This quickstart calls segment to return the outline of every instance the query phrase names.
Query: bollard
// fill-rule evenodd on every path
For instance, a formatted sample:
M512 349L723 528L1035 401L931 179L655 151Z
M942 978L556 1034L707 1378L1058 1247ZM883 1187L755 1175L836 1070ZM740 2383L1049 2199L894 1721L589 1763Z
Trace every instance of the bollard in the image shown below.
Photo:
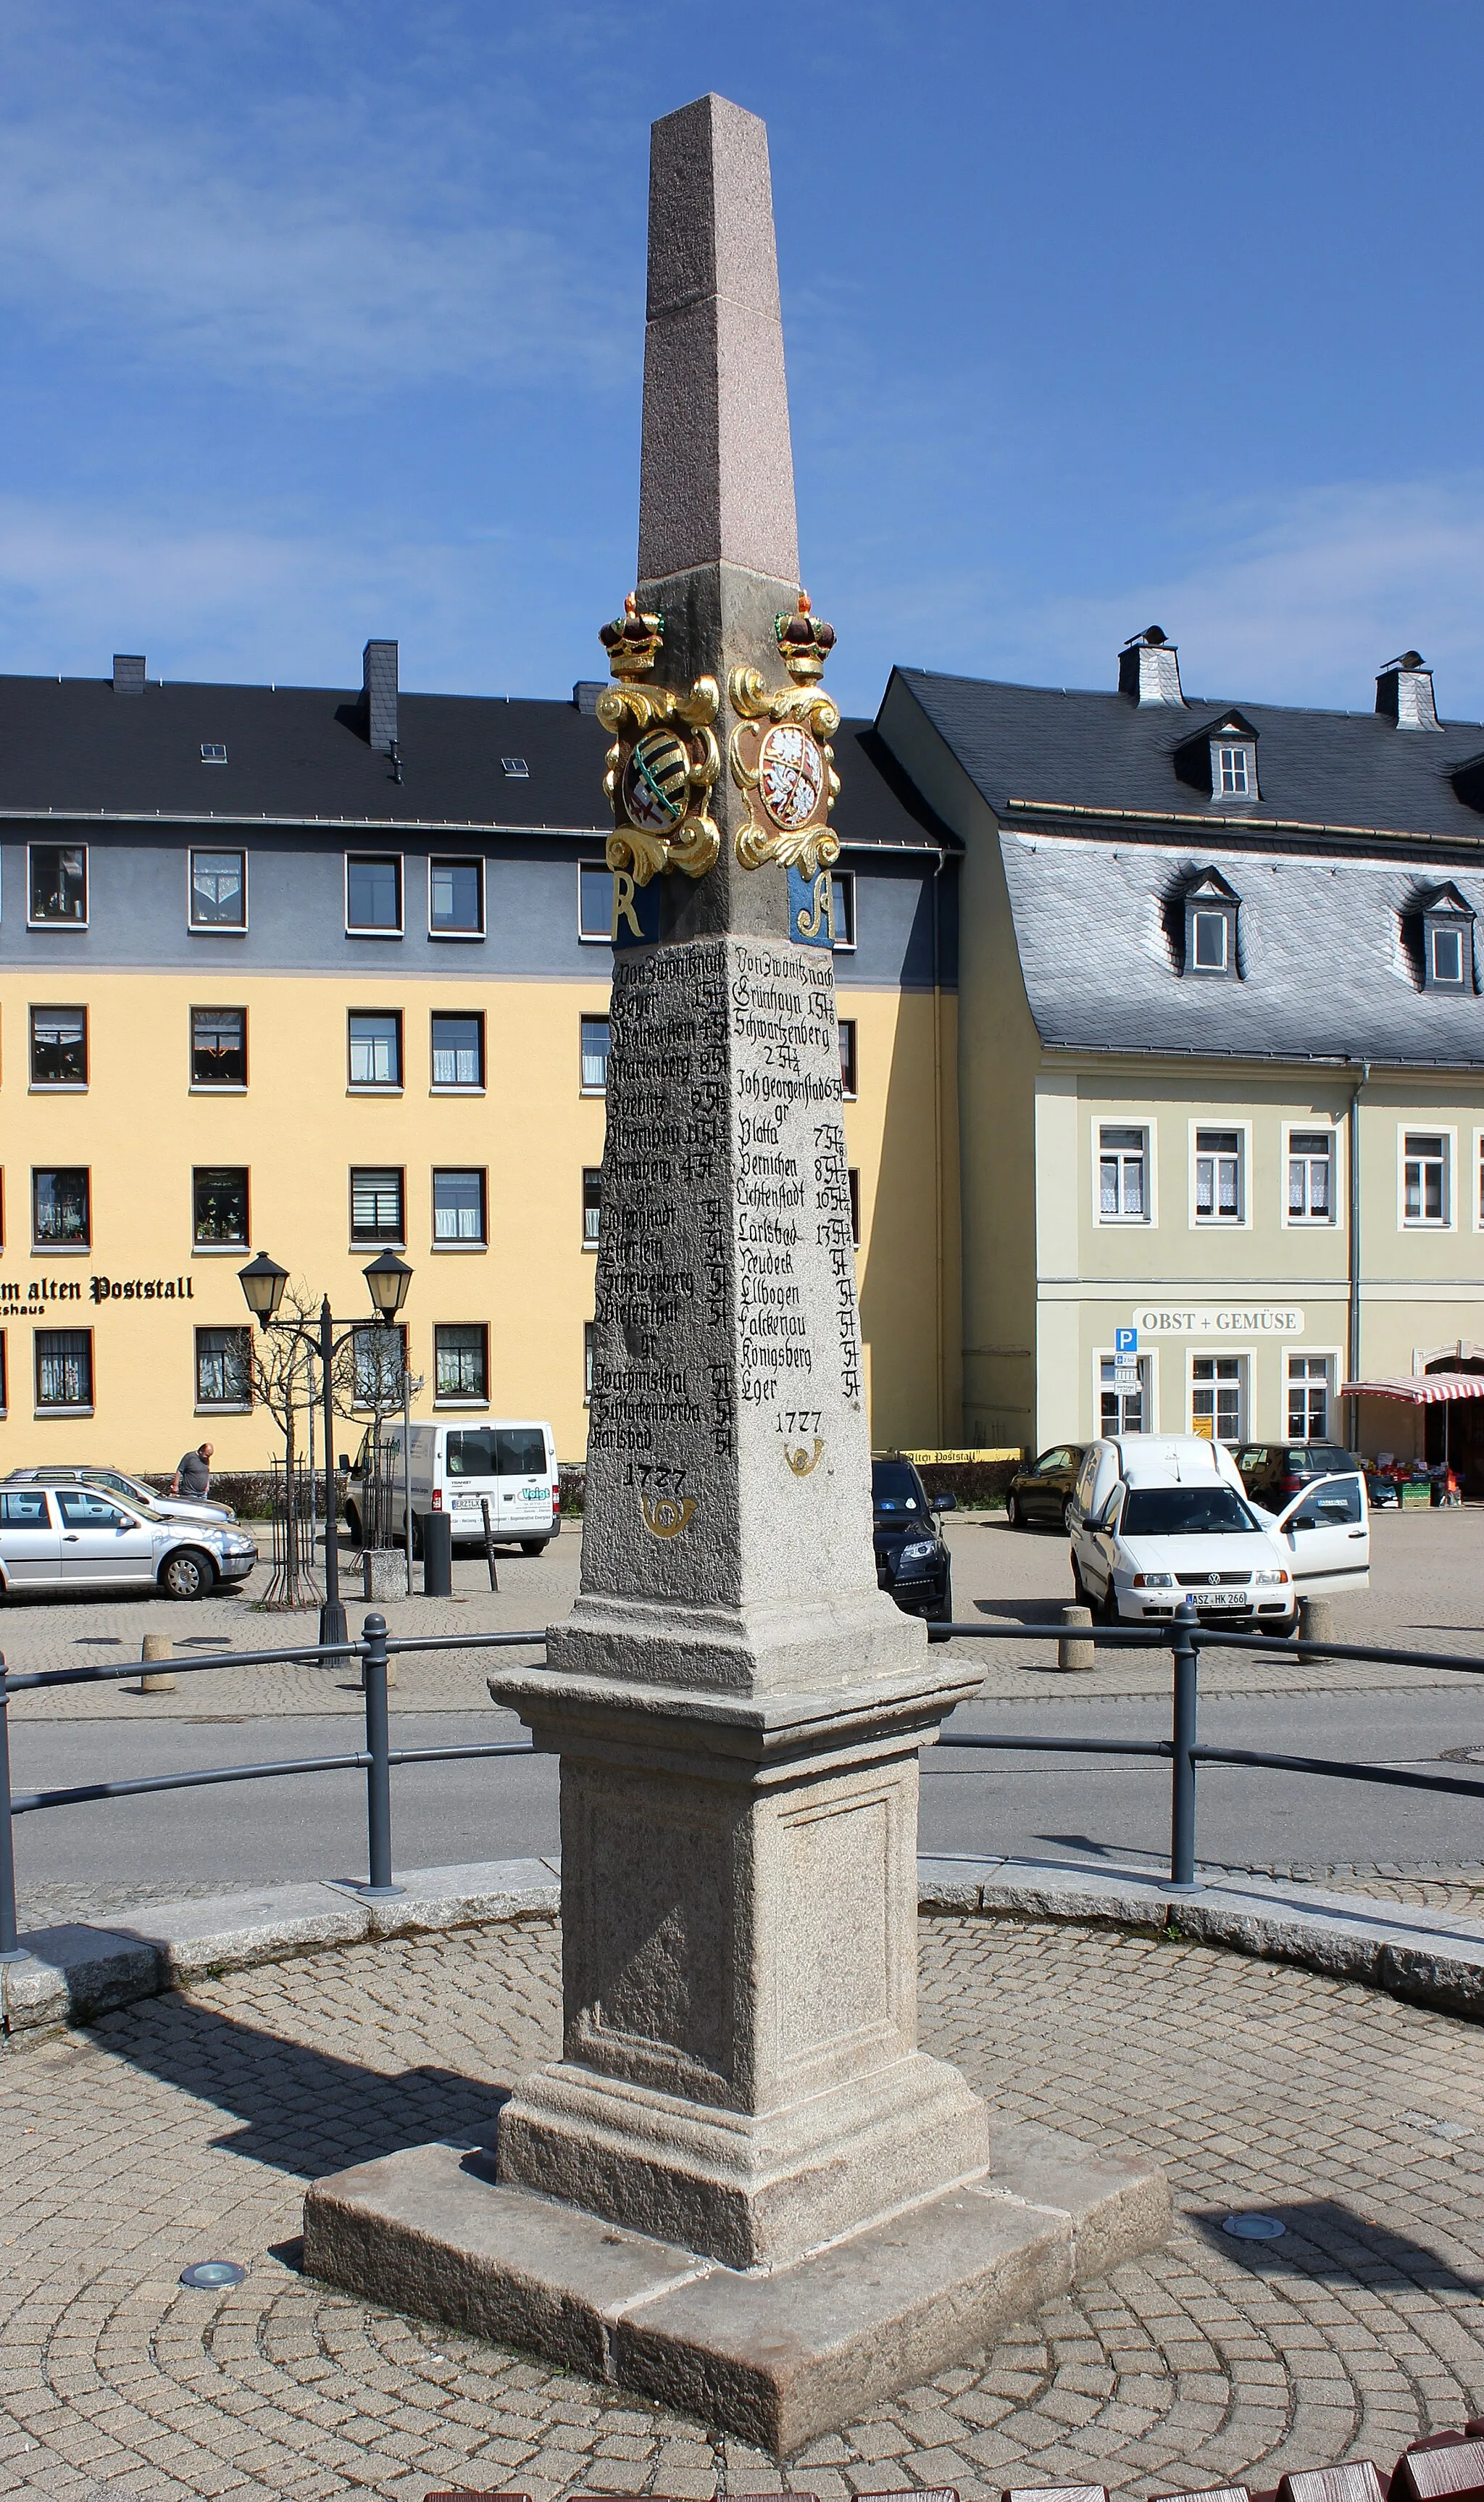
M1094 1619L1091 1606L1069 1603L1062 1610L1062 1621L1066 1627L1078 1629L1062 1636L1058 1645L1058 1668L1062 1671L1092 1671L1096 1666L1096 1653L1091 1632ZM1080 1630L1084 1628L1088 1629L1085 1639Z
M1301 1597L1298 1604L1298 1638L1305 1641L1333 1641L1335 1635L1333 1602L1326 1597Z
M385 1619L377 1612L366 1617L362 1628L367 1775L368 1895L390 1898L403 1891L392 1882L391 1850L387 1628Z
M27 1959L27 1950L17 1943L8 1728L8 1679L4 1656L0 1653L0 1963Z
M425 1517L422 1528L423 1562L423 1594L429 1596L450 1597L453 1590L452 1564L452 1521L446 1512L432 1512Z
M143 1637L141 1657L145 1666L141 1677L139 1690L141 1694L169 1693L178 1690L175 1674L151 1670L150 1663L173 1659L173 1639L168 1635L147 1634Z
M1186 1599L1177 1606L1173 1621L1173 1684L1171 1748L1172 1764L1170 1878L1171 1889L1195 1891L1197 1765L1192 1751L1197 1743L1197 1660L1195 1634L1198 1623L1193 1605Z

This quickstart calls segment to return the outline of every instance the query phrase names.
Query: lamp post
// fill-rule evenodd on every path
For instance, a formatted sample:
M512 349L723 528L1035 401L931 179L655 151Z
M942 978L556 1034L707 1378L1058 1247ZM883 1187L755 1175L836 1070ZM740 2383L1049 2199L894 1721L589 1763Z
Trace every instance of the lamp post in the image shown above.
M288 1272L261 1252L238 1273L246 1301L261 1332L275 1331L318 1349L323 1386L325 1505L325 1593L319 1622L321 1644L340 1644L348 1640L347 1616L340 1599L335 1493L333 1361L340 1348L354 1340L365 1322L336 1324L331 1316L329 1298L322 1299L317 1329L303 1319L281 1320L277 1317ZM389 1327L402 1307L411 1280L411 1268L386 1250L363 1269L377 1324Z

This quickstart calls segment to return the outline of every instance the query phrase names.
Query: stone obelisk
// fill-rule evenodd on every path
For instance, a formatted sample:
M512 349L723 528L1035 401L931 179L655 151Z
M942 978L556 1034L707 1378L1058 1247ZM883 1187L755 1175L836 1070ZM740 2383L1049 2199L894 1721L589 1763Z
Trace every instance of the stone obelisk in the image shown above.
M1105 2263L1160 2235L1165 2199L1159 2178L1079 2165L1076 2147L999 2131L959 2073L916 2046L917 1753L979 1677L878 1590L831 956L835 710L821 683L833 639L801 594L766 132L759 119L711 95L654 126L638 584L604 633L614 678L598 708L612 734L614 975L582 1590L542 1669L504 1673L496 1685L561 1765L563 2050L505 2106L492 2160L427 2148L317 2184L306 2207L306 2263L318 2273L541 2349L785 2449L960 2353L1072 2279L1077 2237Z

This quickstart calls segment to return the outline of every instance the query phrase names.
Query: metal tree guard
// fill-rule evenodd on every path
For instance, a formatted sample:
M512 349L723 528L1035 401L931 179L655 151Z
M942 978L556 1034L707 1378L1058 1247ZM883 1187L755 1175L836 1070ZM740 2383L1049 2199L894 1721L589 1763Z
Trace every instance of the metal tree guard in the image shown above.
M328 1296L322 1300L317 1330L301 1319L282 1320L276 1318L289 1273L262 1252L238 1273L247 1302L262 1332L275 1331L318 1350L321 1370L323 1400L325 1524L325 1596L320 1609L320 1634L322 1644L343 1644L348 1639L347 1615L340 1597L334 1463L334 1359L366 1326L364 1321L338 1324L332 1319ZM390 1325L402 1307L412 1277L411 1268L388 1250L363 1269L377 1324Z

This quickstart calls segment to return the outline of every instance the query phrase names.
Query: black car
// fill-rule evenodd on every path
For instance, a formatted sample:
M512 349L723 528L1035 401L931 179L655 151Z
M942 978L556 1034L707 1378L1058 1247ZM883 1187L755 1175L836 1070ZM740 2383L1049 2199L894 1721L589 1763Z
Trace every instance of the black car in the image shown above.
M1241 1444L1233 1454L1246 1491L1266 1509L1279 1509L1312 1478L1330 1475L1363 1473L1365 1463L1337 1443L1319 1441Z
M1087 1446L1069 1444L1051 1447L1032 1462L1025 1463L1011 1480L1006 1495L1006 1515L1010 1528L1042 1526L1068 1531L1070 1499Z
M901 1610L942 1623L952 1619L951 1558L937 1529L933 1513L956 1507L952 1494L929 1500L915 1465L900 1458L872 1460L873 1532L878 1586L889 1591Z

